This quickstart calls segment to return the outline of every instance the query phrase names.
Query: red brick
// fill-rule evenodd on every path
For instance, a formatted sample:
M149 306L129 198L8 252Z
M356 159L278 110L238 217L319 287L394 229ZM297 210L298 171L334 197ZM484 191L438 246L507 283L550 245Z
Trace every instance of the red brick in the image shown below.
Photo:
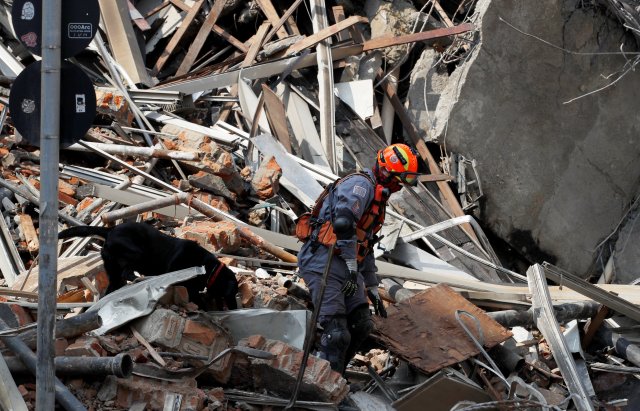
M134 375L130 378L124 379L118 379L118 388L115 403L116 407L127 409L136 401L143 401L147 402L147 409L160 410L164 409L165 393L176 393L183 396L181 409L202 409L207 395L201 390L197 388L196 383L194 379L189 379L174 383L175 382L162 381L154 379L150 379Z
M253 335L243 340L242 340L248 347L256 349L262 349L266 343L266 338L260 335Z
M54 343L54 348L56 357L57 356L63 356L65 355L65 351L66 349L69 345L66 339L62 338L57 338Z
M264 350L276 355L273 360L250 359L252 381L255 389L266 389L282 395L289 395L291 384L295 383L303 355L302 351L283 342L275 340L267 340L261 336L255 335L239 341L239 345ZM328 401L338 403L346 396L348 389L346 382L339 373L331 370L330 365L327 361L314 356L309 356L305 370L301 392L301 398Z
M279 180L282 174L282 170L273 156L268 161L264 161L256 172L251 182L252 187L260 199L266 200L274 196L279 190Z
M208 345L212 344L216 336L213 330L201 323L189 320L186 320L183 332L183 336L195 341L204 345Z
M19 326L24 326L30 324L34 322L34 320L30 313L24 308L16 304L9 304L10 308L14 315L17 321Z
M65 350L65 355L70 356L83 356L98 357L105 356L106 354L98 339L93 337L81 337L72 344L68 346Z

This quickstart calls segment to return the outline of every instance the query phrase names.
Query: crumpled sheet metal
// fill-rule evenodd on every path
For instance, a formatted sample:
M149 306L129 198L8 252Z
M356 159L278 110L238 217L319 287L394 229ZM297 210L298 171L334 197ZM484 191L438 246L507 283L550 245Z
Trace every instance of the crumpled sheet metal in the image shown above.
M128 285L109 294L101 299L87 311L98 311L103 323L101 327L91 332L92 335L102 335L137 318L147 315L152 312L158 300L165 295L168 287L174 284L185 281L205 273L204 267L194 267L164 274L159 276L149 277L138 283Z
M263 336L268 339L279 340L299 349L303 349L309 314L309 310L295 310L279 311L271 309L261 308L263 309L243 309L221 312L208 312L207 315L212 317L217 322L230 331L236 341L258 334Z
M478 340L482 342L485 348L490 348L510 338L512 334L486 314L483 310L474 305L446 285L440 284L387 308L388 318L384 319L374 317L376 328L375 332L389 349L414 366L427 373L431 373L479 354L478 348L469 337L456 319L456 310L464 310L478 319L482 333L482 339L478 334L476 323L463 315L462 320Z

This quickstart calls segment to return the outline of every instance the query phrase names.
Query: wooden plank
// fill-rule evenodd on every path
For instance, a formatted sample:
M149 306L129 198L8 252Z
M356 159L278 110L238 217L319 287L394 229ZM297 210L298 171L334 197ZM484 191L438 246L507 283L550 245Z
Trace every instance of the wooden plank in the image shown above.
M20 228L25 238L25 242L27 243L27 249L31 252L37 253L39 250L39 244L38 235L34 226L32 218L27 214L19 214L20 220Z
M206 0L198 0L189 11L167 45L154 66L153 71L153 75L157 75L162 69L176 49L189 27L197 16L205 1Z
M258 53L262 46L262 43L265 37L270 26L270 22L263 22L261 26L259 27L254 40L251 45L246 55L241 67L246 67L252 65Z
M235 37L230 34L221 27L214 23L212 30L213 32L221 37L237 48L245 54L249 48L243 43ZM184 11L188 12L190 9L190 7L180 0L168 0L177 7Z
M375 49L388 47L432 39L464 33L472 30L475 28L473 24L469 23L465 23L454 27L437 29L400 36L388 36L376 38L365 42L363 46L363 52L369 51Z
M256 0L256 2L265 15L268 20L274 28L281 21L275 8L270 0ZM277 28L275 34L281 39L288 37L289 35L285 29L281 26L282 27Z
M368 23L369 21L366 17L358 16L352 16L344 20L322 30L292 45L285 51L284 55L286 56L297 53L305 49L313 46L343 30L358 23Z
M280 99L266 84L262 84L262 90L264 98L266 112L271 128L279 142L283 145L285 149L288 153L292 153L292 149L290 141L290 137L284 105Z
M161 4L149 11L145 16L147 19L155 14L159 12L171 4L171 2L170 0L166 0Z
M585 335L582 339L582 347L585 351L589 347L596 333L603 323L608 316L610 309L602 304L598 310L595 316L590 319L586 324L584 328Z
M185 74L190 70L205 42L208 36L220 15L226 3L226 0L216 0L213 7L206 18L194 40L191 44L185 57L179 67L176 73L176 76L180 76Z
M166 363L162 357L158 353L142 335L132 326L130 326L132 333L139 343L143 345L148 351L151 357L159 364L163 367L166 367Z
M130 0L127 1L130 14L137 17L139 14L140 18L132 18L132 20L138 27L141 31L146 31L151 29L151 27L146 20L146 19L137 9Z
M105 26L110 48L116 61L122 66L134 83L141 83L151 87L152 82L146 68L142 53L136 38L126 0L100 0L99 2L103 21Z
M289 31L292 35L301 35L301 33L297 25L293 16L289 16L286 20L285 25Z
M302 1L303 0L296 0L287 10L276 24L274 24L272 28L266 36L264 42L268 42L285 23L290 19L292 19L292 15L294 11L295 11ZM299 31L296 33L292 30L295 34L299 34ZM297 25L296 28L297 31Z
M454 25L453 23L440 4L439 0L434 0L433 4L437 13L446 27L453 27Z
M246 45L235 37L230 34L221 27L217 25L214 25L212 31L224 39L243 53L247 53L249 49Z
M438 175L442 173L437 163L433 157L408 114L406 109L392 86L385 80L383 84L384 91L391 102L405 130L411 139L419 154L427 164L432 174ZM455 217L461 216L465 215L459 202L448 183L444 181L437 181L436 183L448 206L449 211ZM466 223L459 226L466 232L468 236L478 242L478 240L470 224ZM378 80L384 76L381 68L378 73Z
M334 18L335 21L338 22L342 21L346 19L346 15L343 6L333 6L332 11ZM337 36L339 41L345 41L350 39L350 35L347 30L343 30L336 34L338 35Z

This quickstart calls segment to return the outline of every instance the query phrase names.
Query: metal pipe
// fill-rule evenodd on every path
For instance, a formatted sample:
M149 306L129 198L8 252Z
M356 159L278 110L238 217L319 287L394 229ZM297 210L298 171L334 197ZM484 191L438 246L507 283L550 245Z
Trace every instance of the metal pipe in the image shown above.
M125 378L131 376L133 369L133 360L129 354L121 353L113 357L55 357L55 373L60 376L71 377L91 377L98 378L113 375L120 378ZM5 357L6 362L9 369L13 373L25 373L29 370L20 358L15 357Z
M24 342L17 337L0 337L0 340L12 351L19 357L31 373L37 377L40 370L39 358L28 348ZM54 374L54 364L52 355L51 377L50 385L53 387L54 397L67 411L87 411L84 406L67 388ZM41 402L36 409L38 410L49 411L55 409L55 404L51 404L51 408L44 408ZM0 331L9 328L4 320L0 319ZM38 393L41 388L37 384L36 389L36 402L38 399ZM38 342L41 342L39 337Z
M601 306L599 303L592 301L583 301L585 302L566 303L553 306L555 317L559 323L565 323L574 319L579 320L592 318L598 311ZM517 326L528 327L535 325L534 318L534 309L530 308L527 310L507 310L491 312L486 312L490 317L503 326L509 328Z
M225 220L235 222L239 227L238 234L252 244L264 250L286 262L297 262L297 257L281 248L269 243L259 236L252 232L246 224L235 218L218 210L210 205L196 198L192 194L180 192L170 196L142 203L115 211L103 214L102 219L105 224L130 216L143 212L152 210L169 205L182 203L196 210L215 221Z
M55 338L73 338L85 333L96 329L102 326L102 320L97 310L82 313L67 319L60 320L55 323ZM37 329L32 329L17 335L29 348L34 349L36 348L37 340Z
M154 148L156 147L143 147L109 144L90 142L85 142L89 146L97 147L111 154L130 156L151 157L165 159L170 159L186 161L197 161L201 159L201 153L181 151L176 151ZM94 151L80 144L74 144L66 148L73 151L90 152Z
M41 210L45 203L41 203L40 199L33 195L27 190L17 186L1 178L0 179L0 186L4 187L10 190L16 194L26 199L35 205ZM83 222L60 211L56 209L53 212L57 213L57 216L69 224L74 226L83 225L85 224ZM44 167L40 166L43 171L42 188L44 188L44 180L45 182L44 173ZM57 177L56 179L56 203L57 201ZM56 165L56 177L58 174L58 170Z
M578 320L592 318L598 311L600 304L593 301L582 301L584 302L567 303L554 305L554 314L559 323L565 323L574 319ZM534 318L534 309L530 308L526 310L507 310L488 312L486 314L504 327L511 328L517 326L527 327L535 325ZM405 288L392 279L385 278L381 281L385 288L383 290L392 302L401 302L415 295L414 291Z
M596 335L599 340L608 346L612 346L620 356L626 359L638 367L640 367L640 348L638 345L634 344L619 334L614 333L607 327L603 326L598 329Z
M61 71L61 46L62 0L49 0L42 3L42 48L40 149L41 147L41 181L39 238L40 246L39 258L40 260L38 286L38 339L36 385L36 410L54 410L57 387L54 371L55 348L53 342L54 338L57 272L58 191L60 123ZM69 393L74 401L68 401L69 409L84 409L81 403ZM24 352L33 356L31 350L24 346Z

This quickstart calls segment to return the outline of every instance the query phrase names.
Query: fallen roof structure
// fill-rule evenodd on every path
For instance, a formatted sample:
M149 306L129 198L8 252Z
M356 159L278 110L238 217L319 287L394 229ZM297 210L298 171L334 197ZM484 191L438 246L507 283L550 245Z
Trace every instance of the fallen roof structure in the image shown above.
M101 29L89 48L73 59L90 76L96 91L97 116L84 138L60 151L58 228L83 225L104 226L129 221L147 222L171 236L193 240L214 253L233 270L239 283L238 311L203 312L179 283L204 274L200 266L145 279L138 277L114 293L104 295L109 282L99 253L103 244L96 237L59 241L56 284L55 371L60 404L67 408L134 410L272 409L290 406L292 386L298 386L296 409L423 409L427 400L436 409L471 409L475 407L569 409L637 407L638 347L635 343L640 295L636 284L592 284L550 263L534 264L526 274L503 262L522 261L519 252L501 246L474 212L489 185L475 160L447 153L446 144L436 145L412 101L418 92L429 114L439 79L457 79L467 60L477 55L484 22L476 9L488 9L488 1L365 2L330 6L323 1L101 0ZM328 362L312 354L302 368L312 297L295 269L300 243L293 235L297 218L310 208L326 185L354 170L371 168L378 150L391 142L404 142L417 149L423 174L416 187L407 187L390 197L382 239L374 251L388 318L375 318L376 329L342 376L330 369ZM0 216L0 376L0 409L35 409L33 374L38 294L41 176L40 151L17 133L6 100L15 77L35 58L15 35L7 17L11 6L0 1ZM429 76L434 93L415 86L416 76L429 55L434 59ZM634 29L640 19L622 2L609 1L609 7ZM574 361L567 340L582 342L585 358ZM583 336L564 335L561 328L574 319Z

